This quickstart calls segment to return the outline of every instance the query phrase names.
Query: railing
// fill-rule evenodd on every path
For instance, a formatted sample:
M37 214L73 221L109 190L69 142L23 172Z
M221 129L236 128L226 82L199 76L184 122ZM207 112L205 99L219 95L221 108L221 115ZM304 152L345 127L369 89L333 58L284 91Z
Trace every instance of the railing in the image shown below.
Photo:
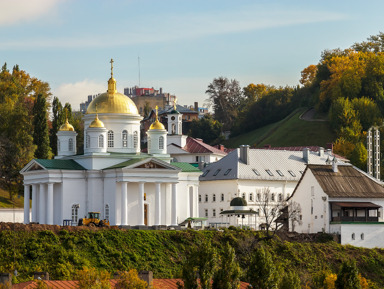
M332 222L344 222L342 221L349 222L378 222L378 217L349 217L343 216L341 217L332 217Z

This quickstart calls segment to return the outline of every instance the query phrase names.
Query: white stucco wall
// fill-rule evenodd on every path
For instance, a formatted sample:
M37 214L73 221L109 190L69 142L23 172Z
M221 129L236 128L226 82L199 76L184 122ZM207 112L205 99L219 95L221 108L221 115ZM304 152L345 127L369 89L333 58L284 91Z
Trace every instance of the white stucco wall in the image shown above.
M24 221L24 209L16 208L15 209L11 208L4 208L0 209L0 222L8 222L23 223Z
M373 248L377 247L380 248L384 248L384 223L371 224L373 223L368 223L366 224L343 224L331 225L331 232L337 233L339 232L341 236L341 245L346 245L347 244L360 247Z

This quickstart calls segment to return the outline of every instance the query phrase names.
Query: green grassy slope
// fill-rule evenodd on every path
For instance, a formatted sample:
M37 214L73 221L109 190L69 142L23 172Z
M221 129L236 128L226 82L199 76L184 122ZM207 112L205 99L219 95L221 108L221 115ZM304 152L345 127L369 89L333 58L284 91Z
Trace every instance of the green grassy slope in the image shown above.
M24 207L24 197L22 196L19 197L15 196L13 201L12 202L9 198L9 193L1 189L0 190L0 208L11 208L15 207L16 208L20 208Z
M287 270L295 270L300 276L302 284L311 283L314 275L322 270L327 270L337 273L342 262L354 258L362 275L381 286L384 284L384 249L365 249L348 246L342 246L332 241L320 242L329 239L326 235L314 242L283 241L279 239L255 242L255 238L259 237L261 233L257 232L240 230L226 230L222 232L212 231L167 231L117 230L113 229L69 231L57 229L57 233L50 231L32 231L32 225L22 231L4 230L0 232L0 272L13 272L16 267L18 271L17 282L28 280L32 276L34 271L47 271L52 279L73 279L77 271L85 266L106 270L111 273L121 270L127 270L133 268L140 270L152 270L155 278L175 278L180 277L181 267L186 254L192 246L197 246L199 242L206 241L211 242L220 253L227 241L234 248L241 267L243 275L242 280L246 281L245 274L249 267L251 255L257 246L262 246L272 254L275 264L281 266ZM308 235L300 238L307 239Z
M245 134L227 140L224 144L228 147L235 148L242 144L247 144L258 147L262 147L266 144L269 144L274 147L285 146L309 146L313 145L324 146L328 143L334 141L335 135L329 126L329 121L304 121L299 118L302 113L306 111L306 107L295 110L295 111L284 119L280 121L255 130Z

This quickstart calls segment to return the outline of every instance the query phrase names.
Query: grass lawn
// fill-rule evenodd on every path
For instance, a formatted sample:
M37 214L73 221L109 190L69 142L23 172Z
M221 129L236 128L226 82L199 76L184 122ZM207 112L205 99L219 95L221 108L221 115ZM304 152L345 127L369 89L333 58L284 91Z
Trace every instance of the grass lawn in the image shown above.
M312 146L310 145L324 146L328 143L334 141L335 137L327 121L306 121L298 119L300 116L307 108L299 108L284 119L280 121L263 127L242 135L227 140L224 144L230 148L236 148L243 144L259 147L263 147L264 145L269 144L274 147L285 146Z
M24 197L22 196L19 197L15 196L13 202L9 199L9 194L8 192L1 189L0 190L0 208L13 208L14 205L16 208L20 208L24 207Z

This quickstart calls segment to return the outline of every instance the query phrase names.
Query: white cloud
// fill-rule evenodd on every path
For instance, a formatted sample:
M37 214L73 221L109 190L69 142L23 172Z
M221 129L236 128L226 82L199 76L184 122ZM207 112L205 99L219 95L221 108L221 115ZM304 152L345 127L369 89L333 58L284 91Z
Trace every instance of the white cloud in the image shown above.
M52 92L54 96L57 96L62 104L69 102L71 105L73 110L79 110L80 103L86 101L88 95L92 95L100 93L105 92L107 88L105 83L101 83L86 79L82 81L74 83L65 83L60 85L56 88L52 88Z
M30 21L38 18L51 12L61 0L0 0L0 26L4 26L16 24L20 24L22 22Z
M138 27L136 22L128 23L136 20L127 18L126 26L136 27L130 30L120 31L116 31L116 34L104 34L100 33L83 36L48 38L31 38L25 37L21 40L0 42L0 49L21 48L30 48L34 49L47 48L80 48L110 47L112 42L115 46L125 46L149 43L157 43L185 39L204 37L215 35L244 32L285 26L298 25L321 22L339 21L348 18L345 14L327 11L295 10L270 9L267 7L252 6L228 12L223 12L199 14L189 13L181 15L153 16L150 21L143 23ZM106 25L102 21L99 25ZM50 0L37 0L41 2ZM156 23L156 28L153 27L154 23Z

